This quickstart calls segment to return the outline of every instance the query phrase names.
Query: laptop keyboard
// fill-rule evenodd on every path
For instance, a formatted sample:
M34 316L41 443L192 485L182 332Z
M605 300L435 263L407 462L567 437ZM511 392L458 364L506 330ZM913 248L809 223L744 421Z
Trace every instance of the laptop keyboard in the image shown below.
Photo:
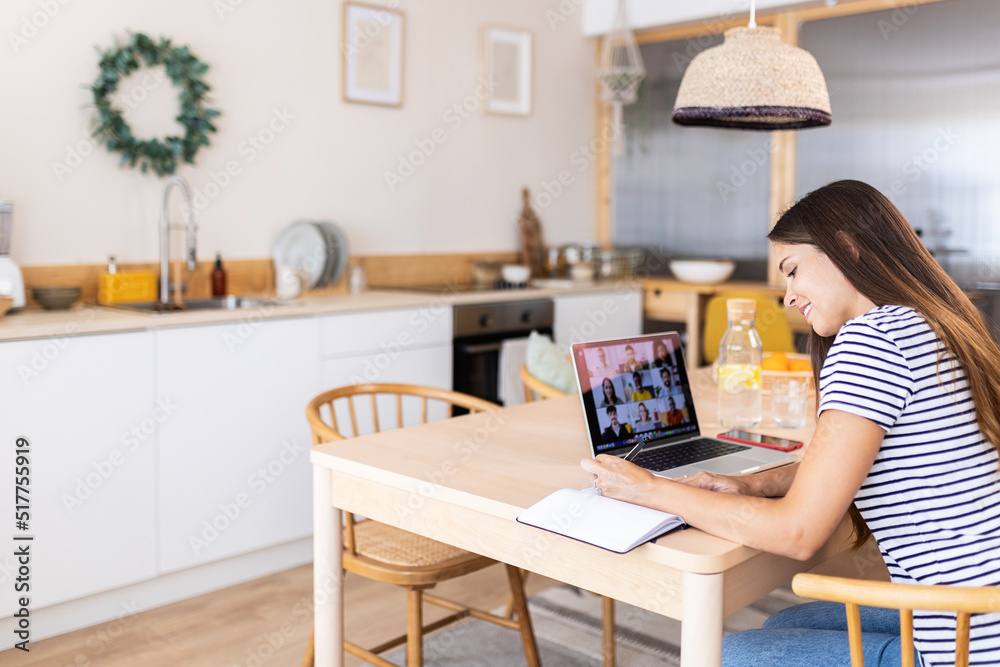
M709 438L700 439L640 452L632 462L651 471L662 471L706 460L749 449L750 446L727 442Z

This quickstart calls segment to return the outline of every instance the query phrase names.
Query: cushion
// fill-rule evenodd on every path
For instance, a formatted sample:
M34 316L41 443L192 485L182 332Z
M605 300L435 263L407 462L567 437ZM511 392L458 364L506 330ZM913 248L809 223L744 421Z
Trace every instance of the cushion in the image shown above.
M575 373L571 361L561 349L549 337L532 330L529 335L526 352L526 365L529 372L540 380L566 393L577 393L577 388Z

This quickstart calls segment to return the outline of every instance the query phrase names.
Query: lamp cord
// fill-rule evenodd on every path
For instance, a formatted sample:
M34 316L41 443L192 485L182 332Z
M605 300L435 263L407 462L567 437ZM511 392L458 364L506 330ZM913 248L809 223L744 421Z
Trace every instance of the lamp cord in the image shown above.
M750 18L748 26L750 28L756 28L755 13L755 0L751 0L750 7Z

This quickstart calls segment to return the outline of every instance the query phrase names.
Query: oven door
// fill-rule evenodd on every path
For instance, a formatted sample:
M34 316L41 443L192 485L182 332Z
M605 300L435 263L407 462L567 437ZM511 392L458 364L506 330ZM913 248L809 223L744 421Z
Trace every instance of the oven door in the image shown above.
M457 339L453 343L453 387L455 391L469 394L501 405L498 394L500 363L500 353L505 340L526 339L531 331L516 331ZM541 333L552 336L551 328L536 329Z

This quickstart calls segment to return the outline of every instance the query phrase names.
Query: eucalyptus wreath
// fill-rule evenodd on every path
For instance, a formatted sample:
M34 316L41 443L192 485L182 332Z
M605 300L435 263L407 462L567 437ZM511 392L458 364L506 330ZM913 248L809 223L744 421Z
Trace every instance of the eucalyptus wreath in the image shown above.
M209 145L209 134L217 131L211 120L221 114L218 110L207 107L205 98L211 87L201 79L210 67L196 58L186 46L174 47L168 38L161 37L158 43L142 33L134 33L126 46L112 48L100 53L100 75L90 88L97 112L96 127L92 136L105 143L108 152L121 152L120 166L139 167L145 174L150 168L159 176L174 174L179 159L192 164L200 147ZM176 119L185 129L184 137L172 136L142 140L134 136L120 109L114 106L110 98L121 80L142 67L152 67L163 64L167 76L179 90L180 111Z

